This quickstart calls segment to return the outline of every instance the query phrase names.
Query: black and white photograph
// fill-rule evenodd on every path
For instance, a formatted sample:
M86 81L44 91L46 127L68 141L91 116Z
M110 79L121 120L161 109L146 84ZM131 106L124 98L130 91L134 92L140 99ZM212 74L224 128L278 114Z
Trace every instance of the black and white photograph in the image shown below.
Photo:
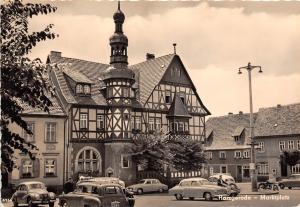
M216 1L136 0L2 0L1 8L1 206L8 207L28 206L71 207L244 207L300 207L300 1L220 0Z

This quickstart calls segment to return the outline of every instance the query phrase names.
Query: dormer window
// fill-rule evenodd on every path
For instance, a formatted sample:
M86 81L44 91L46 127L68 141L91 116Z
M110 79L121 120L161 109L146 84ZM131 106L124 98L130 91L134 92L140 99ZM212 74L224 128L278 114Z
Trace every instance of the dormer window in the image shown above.
M84 85L84 93L86 94L90 94L90 93L91 89L90 91L90 86L88 85Z
M79 94L83 93L83 86L80 84L79 83L76 87L76 93Z
M77 84L76 89L76 94L85 95L90 94L91 92L91 88L89 84Z

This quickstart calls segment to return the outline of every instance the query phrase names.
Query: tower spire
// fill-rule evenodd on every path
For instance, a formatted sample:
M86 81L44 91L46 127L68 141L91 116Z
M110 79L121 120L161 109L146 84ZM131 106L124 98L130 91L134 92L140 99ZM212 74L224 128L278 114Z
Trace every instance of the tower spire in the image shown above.
M118 10L120 10L120 0L118 2Z

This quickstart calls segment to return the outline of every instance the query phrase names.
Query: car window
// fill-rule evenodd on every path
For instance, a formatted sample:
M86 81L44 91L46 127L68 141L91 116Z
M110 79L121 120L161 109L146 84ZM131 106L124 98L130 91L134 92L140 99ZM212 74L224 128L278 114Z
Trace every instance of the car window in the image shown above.
M300 175L296 175L295 177L296 179L300 179Z
M28 188L31 189L45 189L46 188L44 184L40 183L35 183L28 185Z
M146 181L144 180L140 180L139 183L142 184Z
M292 175L288 178L290 179L294 179L295 177L296 176Z
M191 186L191 182L189 181L184 181L180 183L180 186L184 187L189 186Z
M107 186L109 187L105 187L104 190L104 194L118 194L118 195L122 194L122 192L121 188L114 186Z
M144 183L147 184L151 184L151 182L152 181L148 180Z
M198 181L203 185L211 185L211 183L207 180L201 180L203 181Z
M192 181L191 184L191 186L201 186L203 184L199 183L202 181L197 182L199 181Z
M98 194L96 195L100 194L100 191L98 187L94 186L92 186L91 191L92 194Z
M211 182L217 182L217 178L213 177L210 177L209 180Z

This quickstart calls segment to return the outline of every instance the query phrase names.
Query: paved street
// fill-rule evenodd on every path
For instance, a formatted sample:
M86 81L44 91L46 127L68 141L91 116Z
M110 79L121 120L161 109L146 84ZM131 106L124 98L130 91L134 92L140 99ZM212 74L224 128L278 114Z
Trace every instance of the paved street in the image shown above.
M280 194L276 195L260 196L262 195L252 196L242 196L236 197L234 201L206 201L199 199L193 200L195 201L187 200L177 201L174 196L170 196L166 193L162 194L148 194L144 195L136 196L136 203L135 207L190 207L209 206L216 207L214 206L227 207L278 207L300 207L300 189L288 190L281 190ZM11 202L7 202L9 203L4 203L4 207L11 207L13 206ZM55 207L58 207L57 201L56 203Z

